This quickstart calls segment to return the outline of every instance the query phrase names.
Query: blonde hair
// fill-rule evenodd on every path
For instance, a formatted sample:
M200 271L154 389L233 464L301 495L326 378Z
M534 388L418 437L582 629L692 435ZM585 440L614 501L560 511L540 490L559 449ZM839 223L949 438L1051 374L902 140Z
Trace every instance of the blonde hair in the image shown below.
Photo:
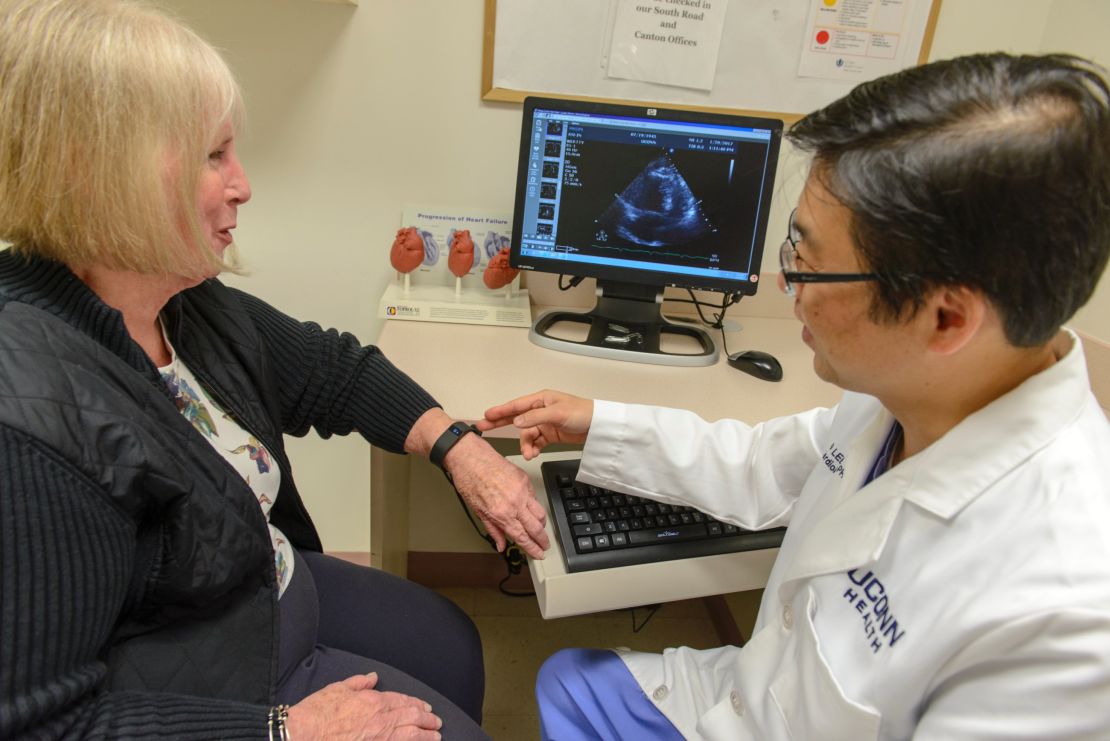
M198 177L219 130L229 121L238 130L243 114L241 94L231 71L216 50L177 20L128 0L0 0L0 238L11 243L14 251L60 261L74 267L93 264L143 273L193 275L205 269L235 269L232 251L222 261L210 248L197 219L196 197Z

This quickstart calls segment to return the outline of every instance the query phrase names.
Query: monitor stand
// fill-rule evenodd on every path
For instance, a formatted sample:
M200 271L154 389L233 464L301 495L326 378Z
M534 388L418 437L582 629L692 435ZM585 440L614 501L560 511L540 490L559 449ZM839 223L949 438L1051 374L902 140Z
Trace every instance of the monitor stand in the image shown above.
M597 286L598 299L594 308L587 312L551 311L538 318L530 331L529 338L534 344L559 351L635 362L679 366L708 366L717 362L718 351L711 337L701 328L677 325L667 321L661 314L663 288L626 283L599 280ZM588 337L583 341L561 339L549 334L549 330L562 321L589 325ZM689 353L670 353L662 349L661 340L665 335L694 338L701 352Z

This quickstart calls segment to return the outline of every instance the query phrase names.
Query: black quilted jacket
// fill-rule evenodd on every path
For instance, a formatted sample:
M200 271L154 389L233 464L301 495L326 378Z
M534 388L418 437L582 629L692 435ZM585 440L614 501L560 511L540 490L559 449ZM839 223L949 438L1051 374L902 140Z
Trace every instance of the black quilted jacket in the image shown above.
M273 690L278 626L272 548L260 507L244 482L178 412L152 363L127 334L120 313L104 304L62 264L24 259L0 251L0 739L29 733L38 736L261 738ZM298 548L319 550L322 546L295 486L281 434L305 435L311 427L323 436L359 431L371 443L399 453L413 422L436 402L373 347L361 347L354 337L289 318L257 299L212 280L175 296L162 315L177 353L221 405L268 447L281 470L282 485L270 518Z

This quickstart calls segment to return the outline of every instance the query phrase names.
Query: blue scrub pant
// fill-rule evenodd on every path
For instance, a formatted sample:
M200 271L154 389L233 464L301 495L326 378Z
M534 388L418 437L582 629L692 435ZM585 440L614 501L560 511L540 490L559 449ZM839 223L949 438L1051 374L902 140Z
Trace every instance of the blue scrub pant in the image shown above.
M541 723L541 735L544 740L571 741L590 739L644 739L681 741L682 735L646 696L621 659L610 650L566 649L555 654L544 663L538 674L536 691Z

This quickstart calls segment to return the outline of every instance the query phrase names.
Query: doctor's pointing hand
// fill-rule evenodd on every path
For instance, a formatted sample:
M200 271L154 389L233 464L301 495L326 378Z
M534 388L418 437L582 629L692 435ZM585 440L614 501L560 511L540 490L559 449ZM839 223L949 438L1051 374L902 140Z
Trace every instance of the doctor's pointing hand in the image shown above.
M593 416L593 400L551 390L544 390L517 398L486 410L484 419L477 422L477 427L484 432L496 428L512 425L520 429L520 443L522 454L526 460L534 459L546 446L557 443L582 444L586 439Z

